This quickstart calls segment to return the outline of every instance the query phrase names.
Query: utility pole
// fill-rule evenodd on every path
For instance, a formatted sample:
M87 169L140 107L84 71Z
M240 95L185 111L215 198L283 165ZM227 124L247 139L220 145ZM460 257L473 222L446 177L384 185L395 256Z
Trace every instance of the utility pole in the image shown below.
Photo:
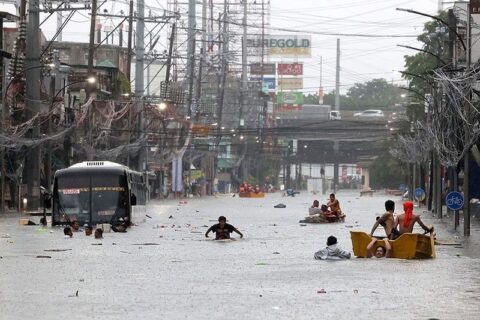
M223 26L222 45L222 58L221 77L220 90L218 99L217 124L217 146L221 140L221 132L223 112L225 91L225 84L227 76L228 68L227 53L228 55L228 0L224 0Z
M200 52L200 57L198 70L198 74L196 90L196 113L195 120L198 122L200 115L200 105L202 89L202 79L203 71L204 65L203 67L204 56L206 52L207 32L207 0L203 0L202 7L202 40Z
M192 101L193 81L195 65L195 47L196 25L196 0L189 0L188 15L188 31L187 54L187 66L188 88L188 95L186 112L187 116L191 117L192 111Z
M243 135L244 124L244 110L247 100L246 96L247 94L247 85L248 77L247 72L248 68L247 51L247 19L248 5L247 1L243 1L243 16L242 23L243 27L242 46L242 69L241 86L240 99L239 122L239 133ZM248 139L244 139L240 146L241 150L241 155L244 157L241 163L241 180L245 181L247 176L246 172L247 164L246 166L247 161L244 155L246 155Z
M129 7L128 31L128 41L127 48L128 56L127 54L128 59L127 66L127 77L130 83L131 81L131 69L132 49L132 45L133 25L133 0L130 0Z
M335 91L335 110L339 112L340 104L340 55L340 40L341 39L337 38L337 45L336 64L336 72Z
M469 147L464 156L464 177L463 186L464 202L463 206L464 220L464 236L470 236L470 208L469 185L470 161L470 149ZM471 67L471 47L472 43L471 38L471 16L470 7L468 4L467 9L467 34L466 69L466 73L469 74ZM464 125L465 137L465 146L469 146L470 136L470 132L471 128L470 123L470 107L471 95L469 92L468 100L465 104L465 112L466 120Z
M143 100L144 92L144 37L145 21L144 12L145 8L144 4L144 0L137 0L136 41L136 48L135 53L136 57L135 76L135 100L139 116L138 123L139 137L143 137L143 122L144 102ZM148 168L147 164L148 150L148 141L145 140L139 154L137 167L139 171L145 173L145 178L148 195L147 194L147 200L149 196Z
M39 103L40 97L40 81L41 79L39 53L40 55L39 16L39 11L40 5L39 0L29 0L26 48L26 107L27 119L30 119L40 112L40 107ZM40 147L36 146L31 149L30 154L26 157L27 183L28 210L38 210L40 203ZM40 127L38 123L33 123L31 138L38 139L40 134Z
M52 70L50 81L50 94L51 100L49 108L49 112L51 112L53 107L56 93L56 76L60 71L59 66L60 68L59 59L59 54L58 50L54 50L53 55L53 59L54 67ZM52 146L49 140L46 145L45 173L46 183L46 188L49 192L53 191L51 190L52 164ZM47 132L47 136L50 136L52 131L52 120L49 116L48 123Z
M91 17L90 25L89 46L88 62L87 77L93 77L94 75L93 64L95 48L94 46L95 42L95 35L97 4L97 0L92 0ZM93 141L92 136L93 116L92 107L94 107L94 104L91 105L93 106L89 108L87 112L87 126L86 124L87 132L87 140L90 146ZM88 83L86 92L87 100L93 95L95 94L95 84ZM90 160L91 155L88 155L88 159Z
M57 20L56 20L58 36L57 37L57 41L60 42L62 41L62 30L63 18L62 13L61 11L57 11Z
M319 94L319 104L322 105L323 105L323 70L323 63L322 56L320 56L320 77Z

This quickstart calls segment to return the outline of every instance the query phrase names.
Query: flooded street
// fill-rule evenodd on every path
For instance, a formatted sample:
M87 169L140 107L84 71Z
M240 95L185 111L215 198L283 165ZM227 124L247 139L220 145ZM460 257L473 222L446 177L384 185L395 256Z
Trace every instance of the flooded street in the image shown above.
M382 213L386 196L359 198L357 193L339 192L338 198L347 217L344 223L302 226L297 222L304 217L314 197L303 193L293 198L270 193L265 199L245 199L223 195L217 198L189 199L187 204L176 201L152 202L146 222L129 230L127 234L105 233L103 240L96 240L81 233L74 234L73 239L65 239L61 228L39 231L39 226L19 226L17 216L0 219L0 319L130 319L134 318L161 319L402 319L478 319L480 315L480 257L468 242L461 247L437 246L437 260L355 259L346 261L317 261L313 259L314 252L324 247L328 236L335 235L344 249L351 250L350 230L370 230L376 216ZM244 239L227 242L218 242L203 237L208 225L215 224L219 215L226 215L228 222L244 233ZM427 224L436 224L437 239L465 242L461 237L456 240L449 221L443 225L425 214L421 216ZM470 242L478 243L479 227L473 227ZM398 213L401 209L399 198L394 197ZM285 209L272 208L279 203L287 204ZM316 197L326 203L326 195Z

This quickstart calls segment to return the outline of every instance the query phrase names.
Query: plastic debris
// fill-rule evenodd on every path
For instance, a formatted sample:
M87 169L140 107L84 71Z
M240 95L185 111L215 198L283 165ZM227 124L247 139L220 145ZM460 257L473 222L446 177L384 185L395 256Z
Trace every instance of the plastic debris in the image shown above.
M143 245L148 246L151 245L149 246L154 245L160 245L157 243L139 243L135 244L131 244L134 245Z
M51 259L51 256L41 255L37 255L36 258L46 258Z
M282 203L280 203L276 205L275 204L274 208L286 208L286 205Z
M46 249L43 251L48 252L59 252L70 251L73 249Z
M355 289L354 288L353 293L357 294L359 292L357 291L359 290Z
M146 217L147 217L151 219L152 217L147 214L146 213Z
M170 214L169 219L173 219L173 216L171 215Z
M260 262L255 264L256 265L263 265L261 266L266 265L270 265L268 263Z
M325 289L321 288L323 289L318 290L317 293L320 294L326 293Z
M278 252L273 252L273 254L281 254Z
M67 297L78 297L78 291L79 293L78 289L75 294L76 295L70 295Z
M307 224L301 223L300 226L307 226Z

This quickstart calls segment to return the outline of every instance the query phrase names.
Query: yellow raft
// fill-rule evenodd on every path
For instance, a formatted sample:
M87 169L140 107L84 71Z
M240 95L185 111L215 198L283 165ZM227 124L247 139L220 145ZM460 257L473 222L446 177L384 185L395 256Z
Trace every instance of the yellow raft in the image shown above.
M392 258L405 259L427 259L436 257L434 234L426 235L410 233L405 233L395 240L389 240L392 248ZM372 241L372 237L365 232L359 231L351 231L351 236L354 255L358 257L367 257L367 246ZM378 246L382 246L383 240L377 240L373 252Z
M244 198L264 198L264 196L265 196L263 192L256 193L254 192L241 192L240 194L239 192L239 197Z

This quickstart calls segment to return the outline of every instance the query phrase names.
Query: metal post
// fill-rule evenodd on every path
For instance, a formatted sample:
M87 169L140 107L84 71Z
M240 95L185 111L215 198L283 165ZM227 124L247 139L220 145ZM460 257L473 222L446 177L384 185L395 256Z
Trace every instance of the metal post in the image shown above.
M0 120L0 133L3 133L4 126L5 120L5 98L6 94L5 89L7 88L6 79L6 69L5 58L2 56L0 56L0 75L2 78L2 87L1 106L0 113L1 111ZM1 190L0 199L0 213L4 213L5 199L5 149L2 147L0 150L0 172L1 178L0 185ZM3 50L3 18L0 17L0 51Z
M340 104L340 91L339 93L340 87L340 39L337 39L337 43L336 62L336 71L335 90L335 110L339 112Z
M188 94L186 115L191 116L192 112L192 103L193 81L195 65L195 48L196 26L196 0L188 0L188 31L187 54L187 79L189 79L188 84Z
M133 25L133 0L130 0L129 9L128 30L127 52L127 61L128 59L127 66L127 77L130 83L131 81L131 69L132 49L132 45Z
M31 0L29 3L27 31L26 52L26 107L27 119L33 118L40 110L40 80L41 80L39 55L40 51L39 20L39 0ZM34 146L26 158L27 184L28 210L38 210L40 203L40 146ZM40 128L38 123L33 124L31 137L35 139L39 137L40 133Z
M464 236L470 236L470 208L469 185L470 157L470 150L466 150L464 157L464 176L463 187L464 203L463 207L464 219ZM470 72L471 58L471 18L470 5L467 5L467 38L466 67L466 73ZM470 109L469 102L471 101L469 93L468 101L465 104L465 109L466 121L464 125L465 135L465 146L469 145L470 135Z

